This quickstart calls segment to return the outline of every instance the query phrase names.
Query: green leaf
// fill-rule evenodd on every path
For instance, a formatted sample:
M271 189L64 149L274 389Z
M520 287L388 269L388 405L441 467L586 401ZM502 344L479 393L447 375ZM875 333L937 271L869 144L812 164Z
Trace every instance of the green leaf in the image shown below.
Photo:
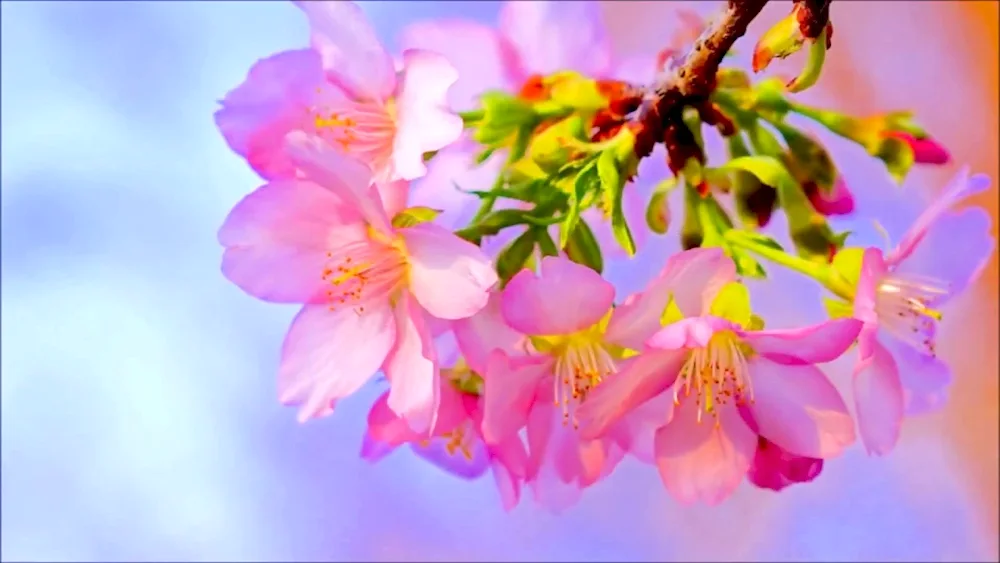
M474 162L478 165L482 164L486 161L495 153L496 147L488 147L477 155Z
M491 91L483 94L480 99L483 107L483 118L477 122L473 138L478 142L487 146L500 144L506 140L520 128L532 123L536 117L530 104L505 92Z
M802 92L815 84L818 80L820 76L824 65L827 48L827 28L824 28L817 39L812 40L808 52L808 57L805 66L799 75L787 84L788 92L795 93Z
M852 287L856 287L860 279L864 250L863 248L845 248L836 253L831 263L832 269L846 282Z
M516 209L500 209L489 213L476 222L455 232L458 236L476 244L480 242L482 237L495 235L505 228L521 224L532 224L537 218L531 216L527 211Z
M538 244L539 250L542 256L559 256L559 250L552 238L549 234L547 229L537 227L535 229L536 233L535 237Z
M570 260L589 267L599 273L603 272L603 259L600 247L592 231L586 221L579 221L576 225L570 236L566 249L566 253Z
M825 308L828 314L831 319L846 318L853 317L853 306L852 304L842 300L834 298L824 297L823 302Z
M896 137L884 137L870 153L883 161L891 177L897 184L901 184L912 167L915 163L915 153L908 143Z
M654 192L647 206L645 216L646 222L651 231L657 234L665 234L669 227L670 219L669 200L668 202L669 191L656 189Z
M611 218L611 224L614 237L630 257L635 255L636 250L635 243L624 215L623 202L624 182L618 168L618 162L614 153L610 149L601 153L597 160L597 170L603 191L613 195Z
M392 226L399 229L406 228L432 221L443 211L423 206L417 206L405 209L396 214L392 219Z
M720 247L734 261L738 275L755 278L766 278L766 273L758 261L742 248L731 245L727 239L727 233L736 232L732 228L732 223L725 211L711 195L701 200L698 210L703 234L702 247Z
M535 245L535 229L528 229L516 238L505 248L499 254L496 261L496 265L497 273L501 281L501 286L505 285L512 277L524 268L525 264L531 255Z
M567 202L567 212L559 230L559 248L566 248L569 242L570 236L574 231L579 220L583 201L589 191L592 191L594 183L597 179L596 174L596 169L592 161L578 173L572 185Z

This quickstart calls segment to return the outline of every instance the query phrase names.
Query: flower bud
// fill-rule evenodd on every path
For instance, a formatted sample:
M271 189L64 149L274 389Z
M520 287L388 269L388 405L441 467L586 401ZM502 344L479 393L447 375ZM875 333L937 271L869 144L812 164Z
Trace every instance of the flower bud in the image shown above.
M677 184L676 179L668 179L660 184L654 191L647 207L645 216L647 224L651 231L657 234L665 234L669 227L671 215L669 205L669 195L672 190Z

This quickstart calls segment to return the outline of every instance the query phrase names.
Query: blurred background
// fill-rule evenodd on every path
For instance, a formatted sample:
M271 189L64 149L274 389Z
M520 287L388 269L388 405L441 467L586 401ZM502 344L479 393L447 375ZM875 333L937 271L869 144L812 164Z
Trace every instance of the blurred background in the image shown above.
M233 204L262 182L226 146L211 122L217 99L243 79L251 63L274 52L306 45L307 27L299 11L283 2L2 2L2 167L2 550L3 560L883 560L997 561L998 468L997 265L995 257L977 287L952 306L940 351L958 371L950 404L942 412L907 421L898 450L886 458L868 458L859 446L826 466L818 481L777 494L743 485L730 501L716 508L679 506L664 493L655 470L629 461L567 513L553 517L526 499L512 514L503 513L491 479L463 482L401 450L375 466L357 458L366 412L379 389L369 388L322 421L299 426L292 410L278 406L274 384L280 341L296 308L256 302L221 277L215 232ZM994 2L833 2L836 32L825 75L803 99L862 114L909 107L956 158L954 166L914 169L902 190L891 185L881 165L842 141L831 147L858 199L859 217L878 217L897 234L962 162L998 179L998 4ZM654 53L678 27L673 12L685 4L706 15L716 7L711 2L608 2L603 6L618 54ZM494 23L499 5L487 2L363 2L388 45L410 21L448 15ZM812 315L815 289L791 279L781 301L761 287L759 307L793 321ZM749 53L758 34L787 12L789 3L771 3L736 50ZM996 188L975 200L997 216ZM801 292L804 308L788 313L789 291ZM862 219L859 236L878 240ZM618 273L621 286L641 284Z

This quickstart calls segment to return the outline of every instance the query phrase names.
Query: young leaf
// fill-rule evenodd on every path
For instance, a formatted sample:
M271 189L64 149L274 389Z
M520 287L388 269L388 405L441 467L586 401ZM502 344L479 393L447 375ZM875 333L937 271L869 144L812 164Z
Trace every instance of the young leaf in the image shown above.
M393 227L398 228L406 228L432 221L443 211L423 206L417 206L402 210L393 217L391 222Z
M525 264L531 255L535 245L535 229L528 229L516 238L504 249L500 253L497 258L496 265L497 273L501 281L501 286L505 285L513 276L523 269Z
M506 140L520 128L534 120L534 112L530 104L505 92L492 91L484 93L480 98L483 108L483 117L477 124L473 138L478 142L487 146L499 144Z
M618 169L618 163L614 153L610 149L601 153L597 160L597 170L603 191L612 194L613 198L611 218L612 230L615 238L630 257L636 253L635 243L626 221L623 209L623 200L624 182Z
M603 259L600 247L592 231L586 221L579 221L570 236L568 245L566 247L567 256L573 261L591 268L597 272L602 274L603 268Z

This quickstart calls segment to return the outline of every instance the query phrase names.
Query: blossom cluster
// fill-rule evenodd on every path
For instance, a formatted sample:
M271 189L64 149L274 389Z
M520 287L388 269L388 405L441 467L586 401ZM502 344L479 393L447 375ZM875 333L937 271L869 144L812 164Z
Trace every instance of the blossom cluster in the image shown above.
M826 224L825 216L852 213L853 196L820 141L784 119L802 115L880 158L897 181L915 164L944 164L951 157L904 112L861 118L799 104L788 96L813 82L832 27L811 45L809 68L789 85L772 77L755 83L739 68L720 68L710 101L682 109L685 128L667 127L652 138L639 119L651 95L636 84L677 67L707 22L680 12L684 33L645 66L615 60L596 2L510 2L503 5L497 27L459 20L418 22L404 31L398 58L385 49L358 5L342 1L294 2L310 23L310 46L262 58L222 101L214 119L226 142L267 182L237 203L219 231L223 274L241 289L265 302L302 304L282 344L278 380L280 402L297 406L300 422L323 417L381 373L388 389L370 408L361 456L374 461L403 445L459 477L475 478L491 471L506 509L518 504L524 486L547 508L565 508L629 456L656 467L667 490L681 502L719 503L744 480L772 490L812 480L859 437L870 454L887 454L897 443L904 417L942 405L952 374L933 348L942 306L974 280L994 251L988 216L980 209L952 210L961 200L988 187L986 177L962 171L891 249L854 247ZM829 320L809 326L770 330L752 308L747 280L767 277L759 258L808 276L828 292ZM668 195L683 190L682 251L659 257L658 273L637 293L621 296L603 274L605 256L628 255L672 224ZM762 39L754 53L754 69L809 42L778 24ZM849 404L819 366L846 354L856 357ZM672 178L653 186L637 166L655 147L664 147ZM728 152L724 164L709 167L702 126L716 129ZM793 253L762 231L775 211L786 214Z

